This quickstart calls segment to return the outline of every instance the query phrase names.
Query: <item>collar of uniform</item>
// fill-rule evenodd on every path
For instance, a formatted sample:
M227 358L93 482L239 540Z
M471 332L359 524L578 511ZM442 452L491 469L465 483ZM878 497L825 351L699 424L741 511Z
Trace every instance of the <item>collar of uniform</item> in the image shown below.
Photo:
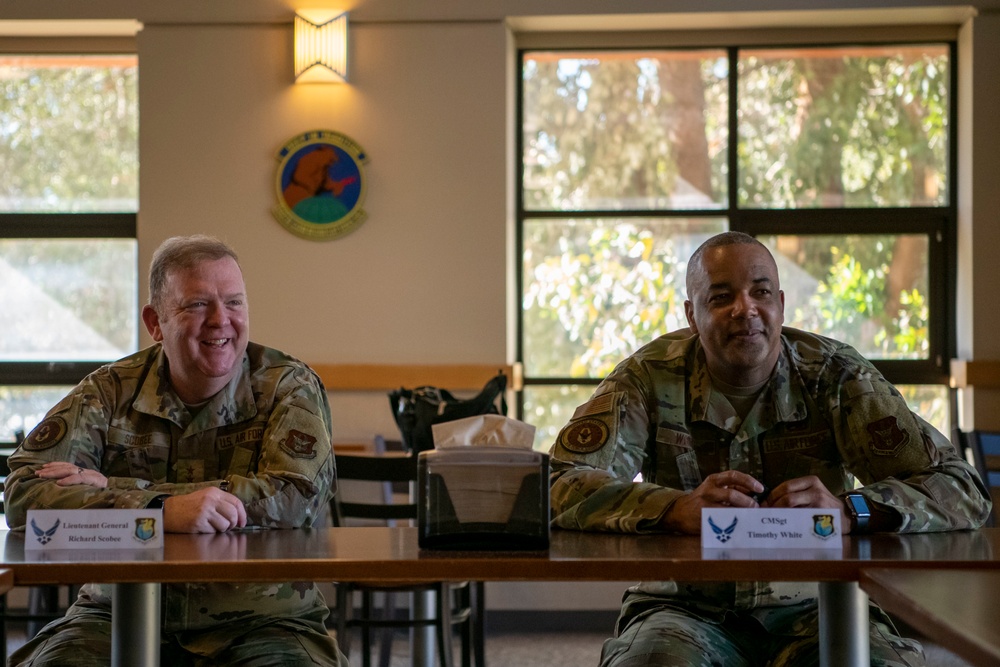
M250 379L249 357L244 353L241 371L220 391L211 398L208 402L194 417L185 432L186 436L240 422L250 420L257 412Z
M788 341L783 334L781 340L782 348L769 386L772 393L772 401L778 422L793 422L807 419L806 401L804 395L804 389L797 370L793 368L792 358Z
M761 395L761 400L769 400L773 407L774 422L789 422L800 421L806 417L802 384L796 380L796 375L793 371L786 338L781 336L782 347L772 376ZM691 421L707 421L726 429L724 417L734 413L727 400L713 405L711 398L713 390L705 356L699 341L694 347L691 357L692 361L691 372L689 376L690 416ZM715 411L723 402L728 409L721 412Z
M170 387L167 375L166 359L161 346L158 342L150 351L147 371L134 401L131 407L139 412L156 416L169 420L182 427L188 419L188 411L183 403Z
M715 423L710 416L713 412L710 400L712 393L711 377L708 370L706 356L698 338L692 340L693 345L690 354L690 372L688 376L689 409L691 421L708 421Z
M188 434L239 422L252 418L257 412L250 379L249 358L244 354L241 371L199 411L193 420L184 404L169 385L166 369L167 360L160 345L158 347L132 407L138 411L166 419L185 429Z

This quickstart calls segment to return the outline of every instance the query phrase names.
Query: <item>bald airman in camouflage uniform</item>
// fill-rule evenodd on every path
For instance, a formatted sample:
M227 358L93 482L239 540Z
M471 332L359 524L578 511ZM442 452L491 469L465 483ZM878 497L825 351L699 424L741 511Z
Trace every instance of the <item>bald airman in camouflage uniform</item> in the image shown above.
M553 446L552 505L555 526L569 529L634 533L699 533L702 507L826 507L844 512L844 530L860 532L845 510L843 494L854 490L856 478L872 513L868 530L907 532L977 529L986 519L992 505L980 479L944 436L910 410L897 390L852 347L827 338L782 326L784 303L773 258L764 246L745 234L727 233L706 241L689 262L687 316L691 327L660 337L618 365L562 430ZM670 581L641 583L627 590L616 636L605 643L601 665L609 667L652 665L810 665L818 662L817 584L780 582L687 583ZM887 616L871 605L871 665L924 665L920 644L897 636Z
M6 485L6 516L11 528L23 528L29 508L163 508L166 532L223 533L246 526L281 529L313 526L322 516L336 485L329 404L322 382L306 365L278 351L249 342L245 289L235 255L219 241L204 236L170 239L158 251L151 274L152 311L144 308L144 318L157 345L96 370L50 411L10 459L11 472ZM347 665L323 624L329 609L314 582L222 584L202 583L163 585L161 664ZM87 584L64 618L50 624L11 658L11 665L108 665L110 658L111 586Z

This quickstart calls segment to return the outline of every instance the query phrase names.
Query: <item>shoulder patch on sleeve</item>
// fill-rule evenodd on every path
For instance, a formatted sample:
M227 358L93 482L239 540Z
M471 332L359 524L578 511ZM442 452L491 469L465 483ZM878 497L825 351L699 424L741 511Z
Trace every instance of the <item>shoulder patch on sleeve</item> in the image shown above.
M58 444L66 434L68 429L65 420L61 417L55 416L47 419L35 427L23 442L22 447L28 451L40 451L48 449Z
M311 459L316 457L315 445L318 439L313 436L294 429L290 429L285 439L280 442L281 448L289 455L295 458Z
M604 422L596 418L589 417L573 421L562 432L560 444L567 450L575 453L586 454L596 451L604 446L609 440L610 429Z
M910 438L908 433L900 428L896 417L891 415L869 423L866 428L870 439L870 445L874 454L882 456L896 456L901 449L909 443Z
M619 392L610 392L596 397L581 405L575 411L572 420L574 420L593 415L602 414L612 412L613 408L617 405Z

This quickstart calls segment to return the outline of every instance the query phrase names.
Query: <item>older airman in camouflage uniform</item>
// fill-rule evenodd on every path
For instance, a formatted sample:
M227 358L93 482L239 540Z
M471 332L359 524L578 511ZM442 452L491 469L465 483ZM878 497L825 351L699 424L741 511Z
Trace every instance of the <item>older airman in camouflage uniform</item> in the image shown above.
M617 366L561 431L553 448L552 502L555 526L569 529L637 533L667 532L700 533L700 508L717 506L824 507L846 511L841 497L859 482L872 513L870 530L909 532L977 528L987 519L991 504L980 479L945 437L909 409L898 391L853 348L825 337L783 327L783 303L774 262L766 248L748 235L727 233L708 240L689 263L687 315L691 327L660 337ZM616 636L605 643L601 665L617 667L647 665L812 665L818 661L817 584L780 582L688 583L670 581L641 583L627 590ZM883 612L871 606L871 665L923 665L922 649L916 642L898 637ZM845 532L852 525L845 512Z
M278 351L249 342L245 289L235 254L219 241L204 236L170 239L156 253L151 271L151 305L143 310L144 321L159 344L95 371L49 412L11 458L6 490L7 521L14 528L23 528L30 508L137 508L163 506L166 532L222 533L243 527L292 528L312 526L323 514L336 485L329 405L322 382L306 365ZM323 624L329 608L313 582L219 584L165 584L161 658L163 664L347 665ZM110 659L110 586L87 584L65 618L52 623L10 659L12 665L107 665Z

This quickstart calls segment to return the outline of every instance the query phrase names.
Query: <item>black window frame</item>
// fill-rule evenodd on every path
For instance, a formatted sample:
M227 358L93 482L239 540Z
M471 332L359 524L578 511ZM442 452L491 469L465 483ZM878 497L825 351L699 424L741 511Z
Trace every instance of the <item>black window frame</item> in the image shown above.
M82 213L60 212L0 212L0 239L125 239L137 240L137 212L92 212ZM135 56L137 52L136 36L82 35L71 35L56 37L36 36L14 37L0 35L0 53L7 55L34 55L45 56L118 54ZM0 361L0 386L42 386L75 385L89 373L108 363L108 359L67 361L54 359L47 361ZM4 315L16 318L16 312Z
M137 213L0 213L0 238L45 239L100 239L121 238L136 239L137 225ZM84 376L109 362L109 359L88 361L0 361L0 384L8 386L76 385ZM7 317L16 317L16 313L11 313Z
M781 42L758 44L750 41L721 46L727 51L730 67L728 111L730 132L727 150L728 205L705 210L526 210L524 200L524 94L523 71L525 54L536 52L607 52L617 50L680 50L719 49L720 44L686 44L680 48L660 45L598 46L524 46L517 48L515 120L515 285L517 302L515 360L524 365L524 224L526 220L608 217L653 219L710 217L728 219L730 230L746 232L754 236L788 234L799 236L862 234L922 234L928 237L928 329L929 349L925 360L870 360L892 384L949 385L949 360L955 356L957 345L956 321L957 249L958 48L955 38L889 38L795 43ZM738 59L740 50L779 48L825 48L938 44L949 48L949 103L947 204L939 207L825 208L763 209L739 208L738 201L737 127ZM525 367L522 386L596 386L603 378L562 376L533 377ZM519 419L523 417L523 391L517 394L516 409ZM953 422L956 404L953 390L950 400Z

